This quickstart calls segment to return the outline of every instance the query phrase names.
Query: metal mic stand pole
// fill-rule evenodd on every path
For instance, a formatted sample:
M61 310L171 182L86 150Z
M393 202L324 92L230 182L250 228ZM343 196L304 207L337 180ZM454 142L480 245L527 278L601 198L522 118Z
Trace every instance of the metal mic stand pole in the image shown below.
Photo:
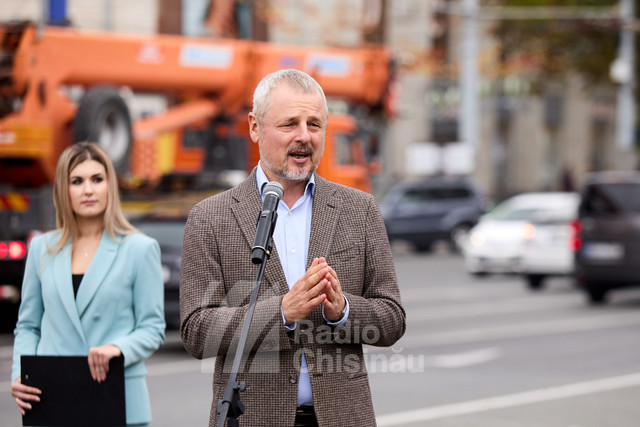
M240 339L234 357L231 373L227 383L223 397L217 404L217 411L220 415L218 423L218 427L224 427L228 417L228 427L239 427L238 417L244 413L244 405L241 401L239 393L244 391L246 387L246 382L239 382L236 380L243 355L257 299L259 288L272 247L272 240L270 236L267 249L264 253L254 284L246 315L244 321Z

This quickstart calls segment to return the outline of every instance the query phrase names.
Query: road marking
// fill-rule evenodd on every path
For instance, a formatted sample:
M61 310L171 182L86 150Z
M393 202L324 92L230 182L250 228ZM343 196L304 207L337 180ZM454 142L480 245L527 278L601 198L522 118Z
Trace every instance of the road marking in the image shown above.
M453 301L460 300L473 300L474 298L487 299L503 298L522 294L509 295L504 288L488 288L484 287L472 288L457 287L455 288L448 288L400 289L401 299L406 305L410 305L422 302L449 300Z
M536 336L581 332L636 325L640 324L640 313L632 312L625 314L616 313L604 315L557 320L551 320L525 324L513 324L490 327L440 332L434 332L417 335L406 335L393 347L400 347L404 349L415 349L434 346L438 346L520 338Z
M449 354L445 354L434 356L429 356L425 357L425 367L442 368L459 368L468 367L485 363L498 359L502 356L502 351L496 347L479 349L466 352Z
M155 364L146 363L147 370L149 376L155 376L170 375L189 372L213 373L215 362L215 358L210 358L202 360L193 359L169 362L153 363Z
M381 427L402 425L438 419L447 418L512 407L563 399L602 392L632 387L640 386L640 372L628 375L606 378L598 380L571 384L544 389L534 390L518 393L458 403L388 414L377 417L377 424Z
M559 298L555 295L553 299L549 298L539 299L529 296L525 297L508 299L501 299L490 302L478 303L441 305L417 310L408 310L407 319L408 322L418 322L428 320L433 320L472 317L525 312L561 309L575 307L577 306L575 299Z

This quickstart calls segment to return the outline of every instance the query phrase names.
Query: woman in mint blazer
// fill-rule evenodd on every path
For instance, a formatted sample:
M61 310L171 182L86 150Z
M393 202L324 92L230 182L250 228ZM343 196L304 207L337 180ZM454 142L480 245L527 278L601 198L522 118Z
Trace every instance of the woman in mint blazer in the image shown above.
M58 162L54 186L54 196L58 229L36 237L31 242L23 281L22 298L15 334L12 380L12 394L22 414L31 408L31 403L40 400L41 391L20 383L20 355L86 355L93 380L101 382L108 376L108 365L111 358L123 355L125 367L125 393L127 425L145 425L151 422L151 411L145 377L147 373L143 362L164 342L163 286L159 245L155 240L140 233L128 223L121 211L115 170L106 153L95 143L79 143L65 149Z

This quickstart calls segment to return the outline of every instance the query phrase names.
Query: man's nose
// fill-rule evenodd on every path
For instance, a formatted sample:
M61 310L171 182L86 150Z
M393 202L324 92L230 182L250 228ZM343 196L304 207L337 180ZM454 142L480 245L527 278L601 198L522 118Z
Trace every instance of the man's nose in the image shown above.
M301 124L298 129L300 130L296 136L296 140L298 141L307 143L311 141L311 138L308 126L305 124Z

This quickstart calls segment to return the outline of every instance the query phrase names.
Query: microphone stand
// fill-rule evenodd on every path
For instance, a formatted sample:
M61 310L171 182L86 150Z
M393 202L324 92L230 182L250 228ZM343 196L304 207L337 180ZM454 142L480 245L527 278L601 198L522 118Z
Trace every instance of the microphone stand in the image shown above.
M240 398L240 392L246 391L246 382L239 382L236 380L243 355L257 299L260 284L263 276L267 261L271 253L272 247L272 237L270 236L268 240L267 248L262 254L260 264L253 288L248 308L246 313L240 338L234 357L231 373L228 380L223 397L217 404L217 411L220 415L218 423L218 427L224 427L228 418L228 427L239 427L238 417L244 413L245 408ZM256 258L252 259L256 264ZM273 233L273 227L270 232ZM275 218L273 222L275 225Z

